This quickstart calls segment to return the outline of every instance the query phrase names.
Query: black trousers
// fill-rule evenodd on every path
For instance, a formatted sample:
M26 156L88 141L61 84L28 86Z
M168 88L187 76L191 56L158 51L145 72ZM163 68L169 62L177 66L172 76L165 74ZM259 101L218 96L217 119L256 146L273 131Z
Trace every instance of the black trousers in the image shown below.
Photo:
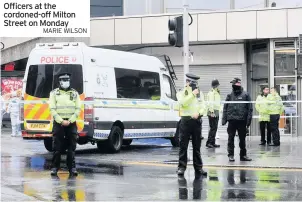
M260 125L261 138L261 142L264 143L266 143L266 141L269 145L271 142L271 135L270 122L268 121L260 121L259 125ZM267 134L265 135L265 129L267 130ZM267 135L267 139L265 136Z
M279 125L280 115L278 114L274 115L270 115L270 121L271 131L273 142L274 144L279 145L280 143L280 138Z
M238 132L239 140L240 153L240 157L242 157L246 156L246 131L247 133L246 125L246 121L240 120L230 120L228 126L227 130L228 134L228 156L234 156L234 140L236 132L236 131Z
M216 135L218 127L219 117L214 117L208 116L210 129L209 128L208 139L206 145L215 145L216 139Z
M198 120L187 118L182 118L180 124L180 140L179 157L179 161L178 168L181 169L186 169L187 165L187 153L190 137L192 137L193 153L193 163L195 171L199 171L202 167L203 165L200 152L201 142L201 127L200 120L196 119Z
M199 119L200 125L200 134L202 138L202 122L203 124L202 116L201 116L197 119Z
M67 147L67 158L66 160L68 169L70 170L75 167L75 153L77 142L77 127L76 123L73 123L66 127L63 126L55 122L54 121L53 130L53 152L52 167L55 168L60 169L61 155Z

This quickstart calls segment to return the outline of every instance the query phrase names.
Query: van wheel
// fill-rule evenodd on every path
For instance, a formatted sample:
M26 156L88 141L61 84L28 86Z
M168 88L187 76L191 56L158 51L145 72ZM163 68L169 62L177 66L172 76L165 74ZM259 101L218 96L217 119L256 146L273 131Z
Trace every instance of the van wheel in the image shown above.
M130 139L125 139L127 140L123 140L123 145L125 146L129 146L132 142L134 140Z
M44 145L47 151L48 150L50 152L54 151L53 150L53 142L52 138L45 138L44 141Z
M179 137L179 128L180 122L178 122L177 125L176 131L174 137L173 136L170 140L173 147L179 147L180 143L178 142L180 142Z
M121 147L123 143L123 133L121 129L117 126L113 126L109 135L108 139L105 141L99 141L97 144L99 150L102 151L106 151L110 153L115 153L119 152Z

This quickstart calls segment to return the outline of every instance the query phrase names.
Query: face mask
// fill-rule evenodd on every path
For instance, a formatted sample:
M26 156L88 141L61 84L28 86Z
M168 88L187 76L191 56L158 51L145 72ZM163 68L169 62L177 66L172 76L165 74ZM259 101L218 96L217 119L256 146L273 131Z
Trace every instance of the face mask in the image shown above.
M241 90L241 86L233 85L232 86L234 91L238 91Z
M60 86L64 89L66 89L70 87L70 81L60 81Z

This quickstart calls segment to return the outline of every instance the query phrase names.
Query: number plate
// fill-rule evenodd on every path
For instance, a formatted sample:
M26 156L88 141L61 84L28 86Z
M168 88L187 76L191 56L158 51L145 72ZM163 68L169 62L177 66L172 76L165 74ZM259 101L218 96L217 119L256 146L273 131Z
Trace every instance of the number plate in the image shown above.
M29 123L31 124L28 124L28 129L39 130L44 130L48 128L48 124L33 123Z

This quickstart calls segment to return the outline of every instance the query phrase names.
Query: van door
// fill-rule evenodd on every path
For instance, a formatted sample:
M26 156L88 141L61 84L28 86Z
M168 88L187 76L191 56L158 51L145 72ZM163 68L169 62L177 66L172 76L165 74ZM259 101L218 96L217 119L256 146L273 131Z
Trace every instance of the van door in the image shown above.
M87 80L85 80L86 98L92 98L89 100L94 100L94 105L93 111L94 121L106 121L104 122L112 121L112 117L115 116L116 109L114 112L103 109L104 105L102 101L106 99L108 104L105 106L111 106L114 99L118 98L117 97L116 85L114 73L114 68L106 66L92 65L94 66L89 66L89 70L86 76Z
M176 93L177 93L174 85L171 78L168 75L164 74L163 75L163 91L162 95L163 99L164 100L170 104L170 110L166 112L165 116L167 122L172 121L178 121L179 118L177 109L176 111L175 108L175 107L177 103Z

